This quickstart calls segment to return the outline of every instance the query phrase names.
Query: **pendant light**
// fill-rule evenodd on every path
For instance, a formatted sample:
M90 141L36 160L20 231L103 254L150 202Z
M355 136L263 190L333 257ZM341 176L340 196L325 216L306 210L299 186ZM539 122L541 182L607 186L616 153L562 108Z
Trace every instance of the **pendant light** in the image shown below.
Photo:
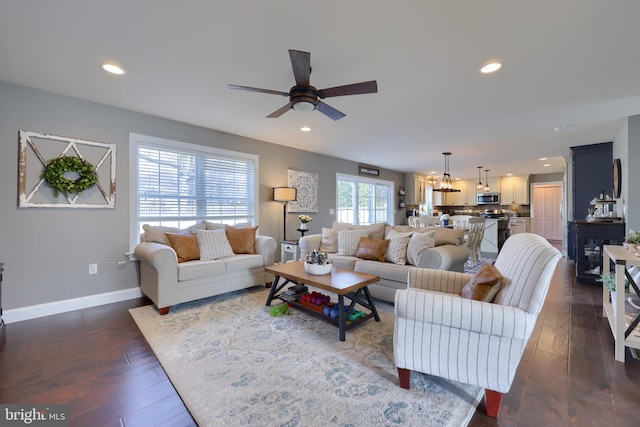
M486 182L484 187L484 191L487 192L491 191L490 190L490 188L488 180L488 174L489 170L485 170L486 178Z
M479 191L483 189L483 185L481 181L481 168L482 170L483 166L478 166L479 181L477 185L476 184L476 189Z
M445 157L445 170L439 189L433 189L433 191L437 191L446 193L453 192L460 192L461 190L454 188L449 171L449 156L453 153L447 152L442 153Z

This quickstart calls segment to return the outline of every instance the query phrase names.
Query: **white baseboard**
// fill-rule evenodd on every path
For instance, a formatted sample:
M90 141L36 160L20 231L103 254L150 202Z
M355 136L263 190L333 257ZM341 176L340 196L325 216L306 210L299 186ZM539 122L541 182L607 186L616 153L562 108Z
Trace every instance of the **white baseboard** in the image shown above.
M56 314L118 302L141 297L142 295L139 287L135 287L118 291L82 297L59 301L12 309L3 310L2 318L7 324Z

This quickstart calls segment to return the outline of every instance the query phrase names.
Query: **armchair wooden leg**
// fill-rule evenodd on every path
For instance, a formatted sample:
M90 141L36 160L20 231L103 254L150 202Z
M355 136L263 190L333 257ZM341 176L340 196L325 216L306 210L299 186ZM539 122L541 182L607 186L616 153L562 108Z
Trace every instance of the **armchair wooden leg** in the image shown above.
M405 389L410 389L410 377L411 371L407 369L397 367L398 371L400 386Z
M170 310L170 306L168 306L166 307L158 308L160 315L164 315L168 314Z
M503 394L492 390L486 389L485 392L485 399L486 409L487 415L494 418L498 417L500 411Z

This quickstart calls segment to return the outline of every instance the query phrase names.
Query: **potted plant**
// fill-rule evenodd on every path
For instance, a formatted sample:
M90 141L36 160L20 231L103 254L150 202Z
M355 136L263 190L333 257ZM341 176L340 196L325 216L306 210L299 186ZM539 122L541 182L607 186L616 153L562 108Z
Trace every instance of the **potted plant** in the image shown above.
M623 246L628 250L631 252L637 252L638 246L640 246L640 232L629 229L629 232L627 236L625 236L625 241L623 242Z
M616 277L614 273L608 272L607 273L601 274L600 278L596 280L603 283L607 288L610 293L610 298L614 313L616 312ZM624 293L630 293L630 286L629 279L625 278Z
M308 229L306 224L312 221L312 217L308 215L304 214L302 214L298 216L298 218L301 224L300 225L299 229L302 230L306 230Z

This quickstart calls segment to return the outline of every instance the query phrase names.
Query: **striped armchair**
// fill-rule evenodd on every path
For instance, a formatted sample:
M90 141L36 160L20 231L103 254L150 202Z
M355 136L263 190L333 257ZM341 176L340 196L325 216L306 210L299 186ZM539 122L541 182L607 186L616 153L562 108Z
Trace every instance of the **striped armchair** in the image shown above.
M503 394L509 391L517 368L544 302L560 253L543 238L535 234L521 233L510 237L505 243L494 264L503 276L502 287L492 303L464 299L459 296L460 290L473 275L448 271L414 268L409 271L408 289L397 290L395 297L394 359L398 370L401 388L409 389L411 370L485 388L485 398L488 416L498 417Z

